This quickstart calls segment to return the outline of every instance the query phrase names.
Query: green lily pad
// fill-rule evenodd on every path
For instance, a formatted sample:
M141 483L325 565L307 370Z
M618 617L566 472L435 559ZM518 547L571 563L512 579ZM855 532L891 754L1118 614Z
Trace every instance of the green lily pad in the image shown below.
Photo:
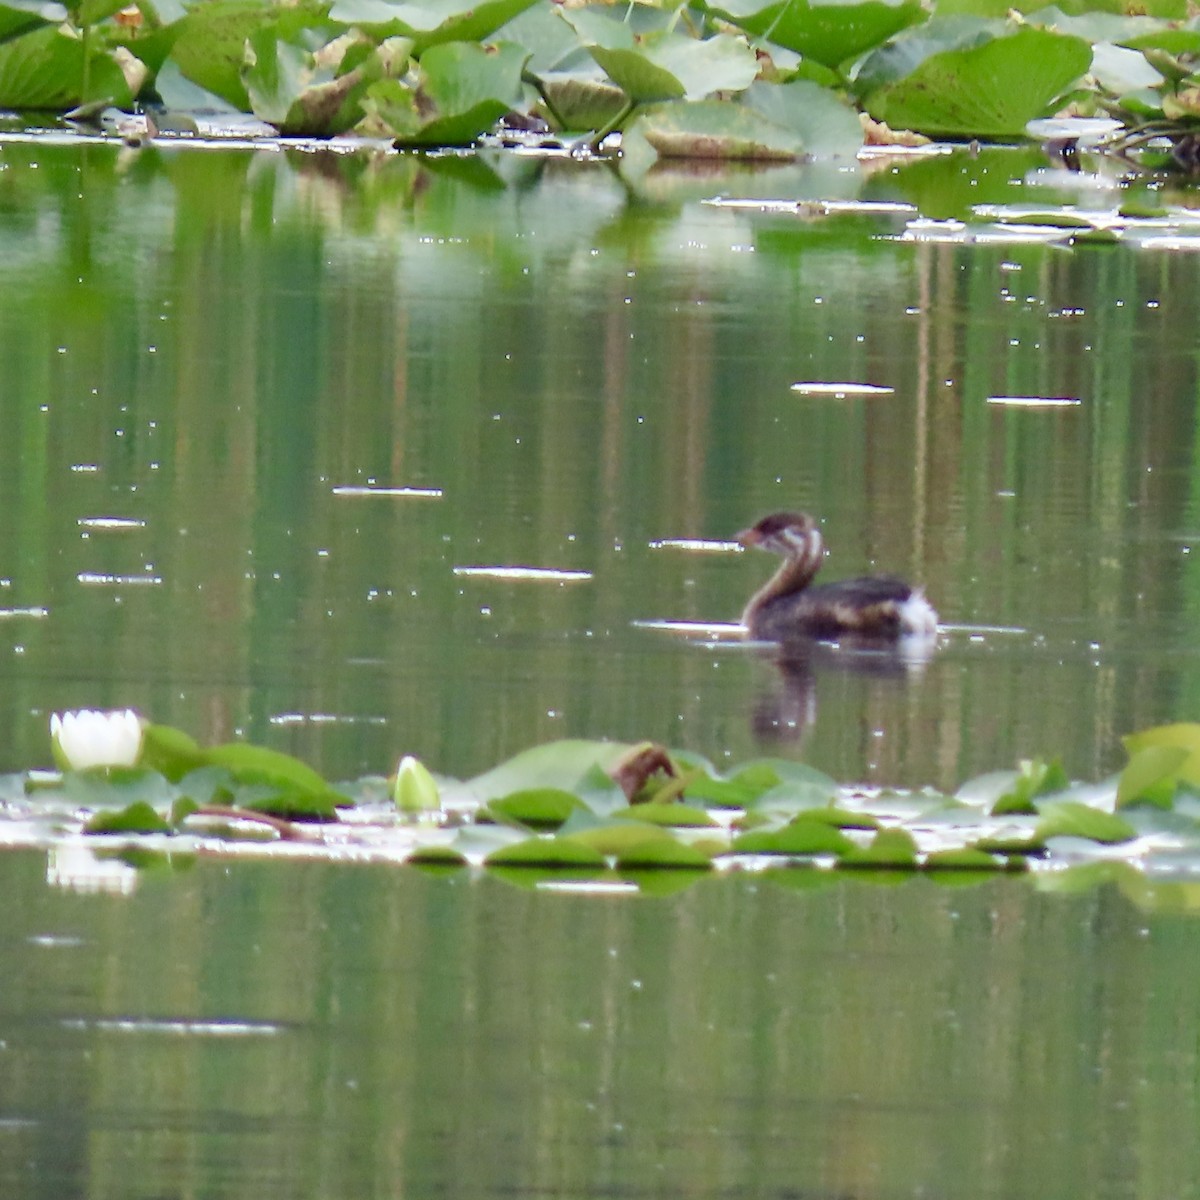
M513 820L534 828L556 828L564 823L574 811L583 807L581 801L573 794L560 789L550 788L537 788L515 792L506 797L490 801L484 809L485 813L503 819Z
M142 747L140 760L142 764L158 771L168 779L177 782L193 771L203 766L207 761L205 752L191 736L181 730L157 724L144 724Z
M798 855L816 855L831 854L842 856L855 849L855 843L833 825L798 817L782 828L774 831L758 830L740 835L733 840L731 852L737 854Z
M465 783L464 790L482 804L522 790L547 787L576 792L578 783L586 779L595 780L594 771L598 769L605 776L630 751L630 745L622 743L577 739L564 739L528 749L499 765Z
M147 833L170 832L172 827L152 806L144 801L137 801L118 811L105 811L96 813L84 824L84 832L90 834Z
M554 72L537 76L549 115L563 131L581 132L601 129L609 125L627 106L627 97L617 86L601 76L593 77L579 74Z
M990 37L983 44L929 54L910 74L872 90L864 99L869 115L898 129L909 128L935 137L1020 138L1028 121L1050 114L1063 93L1087 71L1091 61L1091 47L1083 39L1025 26L1006 36Z
M293 41L280 38L273 24L255 31L247 41L249 60L242 75L255 116L277 127L283 135L331 136L350 130L364 115L364 102L370 87L384 77L398 76L407 64L411 43L401 38L390 39L377 47L343 38L312 53L308 47L309 38L302 36Z
M605 855L576 839L545 837L535 837L494 851L484 860L486 866L584 867L589 868L604 868L606 864Z
M1151 747L1171 746L1187 750L1187 758L1179 765L1178 776L1183 782L1200 787L1200 724L1191 722L1180 722L1156 727L1126 736L1122 739L1126 750L1131 757Z
M787 0L762 7L761 0L721 0L709 9L753 34L833 69L882 44L903 29L926 19L927 14L919 0Z
M918 865L917 846L911 834L906 830L898 828L881 829L866 848L853 847L841 857L840 866L859 868L915 869Z
M1039 811L1034 798L1065 790L1071 783L1058 759L1048 762L1038 759L1022 761L1010 787L995 802L991 810L991 816L1023 814L1033 814Z
M1105 844L1118 844L1133 840L1136 836L1136 830L1127 821L1117 816L1075 801L1052 801L1040 807L1041 819L1037 825L1034 836L1044 841L1054 837L1077 837Z
M836 93L811 81L801 79L782 84L756 82L747 88L742 97L744 103L775 124L799 136L807 158L855 157L863 145L863 129L857 113Z
M187 80L220 97L239 111L250 112L250 99L241 76L247 39L264 29L265 12L273 18L271 25L277 36L286 40L305 27L324 21L324 11L311 4L301 4L286 10L275 7L266 10L261 0L209 0L203 4L193 6L181 21L172 50L171 60ZM326 23L329 37L338 32Z
M1178 786L1180 769L1190 756L1189 750L1183 745L1160 744L1143 746L1133 754L1120 776L1116 804L1118 809L1135 805L1146 805L1162 809L1171 809Z
M457 42L434 45L421 56L420 126L414 130L398 133L397 144L450 146L467 145L492 128L504 114L520 103L522 70L529 53L524 48L511 43L485 47Z
M589 828L577 830L562 838L590 848L596 852L612 858L621 858L635 847L646 844L676 842L672 834L662 827L645 823L625 820L614 820L599 823Z
M718 824L705 810L681 803L648 802L635 805L619 810L613 815L623 819L642 822L669 827L716 827Z
M45 0L15 0L11 3L0 4L0 40L7 41L31 30L49 25L61 25L64 16L63 5Z
M658 105L639 114L625 132L622 145L626 155L638 155L642 143L660 157L725 161L784 162L793 161L803 156L805 147L799 134L786 130L749 108L720 101L679 102Z
M226 767L236 781L263 782L317 795L329 793L331 789L323 777L305 763L285 753L268 748L242 743L230 743L207 749L204 756L209 764Z
M595 61L632 102L647 103L676 99L700 99L717 91L740 91L752 82L758 71L757 57L743 39L725 35L700 40L663 28L635 33L633 25L610 14L607 10L594 8L560 10L562 16L574 29Z
M922 864L923 869L931 871L977 871L992 872L1012 869L1004 859L977 848L964 848L930 852Z
M415 56L420 57L432 46L455 42L465 44L481 42L534 4L538 0L482 0L476 3L465 3L461 0L336 0L330 11L331 19L347 25L372 28L376 34L404 35L412 39Z
M108 53L48 25L0 43L0 107L11 109L32 109L65 111L85 103L102 100L120 107L129 105L133 98L121 69ZM88 89L85 95L81 90L86 55L88 63Z
M159 772L143 767L108 767L66 772L63 777L62 789L67 798L78 807L94 810L124 809L137 802L162 807L168 806L177 795L176 789Z
M615 857L618 869L652 869L668 868L673 869L708 870L712 868L711 857L698 848L669 838L656 838L633 843Z

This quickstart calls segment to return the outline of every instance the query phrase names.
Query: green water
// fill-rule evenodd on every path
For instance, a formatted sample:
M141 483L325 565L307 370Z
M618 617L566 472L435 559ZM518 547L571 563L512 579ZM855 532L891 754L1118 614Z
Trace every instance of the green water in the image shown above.
M828 880L814 891L811 871L713 880L661 900L531 893L490 878L308 863L200 864L181 876L144 878L131 895L78 894L45 884L46 859L23 852L0 860L5 986L0 996L0 1184L4 1196L137 1200L142 1197L642 1196L757 1197L1186 1197L1200 1194L1196 1141L1200 925L1188 917L1145 914L1107 887L1079 896L1042 896L1022 882L949 890L915 878L895 887Z
M1061 247L914 224L917 213L800 214L712 207L715 195L912 202L926 217L967 219L980 202L1113 204L1101 181L1044 179L1035 151L886 166L624 181L608 168L522 158L438 159L0 141L0 697L5 770L47 762L46 714L65 707L126 705L213 743L240 736L298 753L331 777L388 771L403 752L463 776L554 736L652 738L734 762L768 751L803 758L847 781L948 786L1035 753L1060 754L1070 774L1094 779L1121 763L1121 733L1197 713L1200 510L1196 495L1196 255L1142 245ZM950 890L916 878L888 887L797 871L706 880L665 898L521 890L499 878L276 857L137 874L63 846L0 856L0 1195L43 1198L525 1196L1176 1198L1197 1195L1197 930L1190 884L1150 895L1132 873L1078 895L1048 894L1054 876ZM947 628L925 669L832 656L784 675L767 656L654 628L655 621L733 621L771 563L730 549L730 536L765 511L802 506L824 517L831 575L890 569L924 582ZM801 396L796 381L872 382L895 390L871 399ZM989 396L1077 398L1053 410L994 405ZM551 568L580 578L501 578L479 567Z
M1034 150L911 164L646 181L634 192L610 169L561 161L344 157L333 154L7 142L0 146L0 407L7 435L0 479L0 710L9 733L0 767L46 762L46 713L61 707L126 705L213 742L241 735L296 752L333 777L388 770L405 751L462 776L556 735L654 739L734 762L770 749L806 758L844 780L947 786L1034 753L1061 754L1070 773L1092 779L1119 765L1122 732L1195 712L1198 611L1194 306L1200 258L1148 248L913 241L912 215L852 212L823 218L714 208L702 200L721 194L916 202L929 217L969 217L971 202L1076 200L1072 192L1022 181L1042 161ZM829 577L877 568L922 581L950 629L924 674L821 666L814 676L784 678L761 656L695 644L637 621L731 621L772 565L766 556L656 545L674 538L724 542L765 510L802 505L825 518ZM894 388L887 397L839 400L798 395L790 385L809 380L869 382ZM586 572L574 583L455 574L456 569L503 564ZM993 394L1078 397L1070 409L1013 409L987 403ZM435 496L349 496L334 489L369 486L431 490ZM1113 203L1099 187L1082 204Z

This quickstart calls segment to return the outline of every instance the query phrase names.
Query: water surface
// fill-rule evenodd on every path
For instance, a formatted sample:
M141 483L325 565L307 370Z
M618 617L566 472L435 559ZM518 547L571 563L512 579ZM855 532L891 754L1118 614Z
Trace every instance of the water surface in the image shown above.
M1048 896L1019 881L958 890L915 878L887 887L802 871L713 879L661 900L526 891L490 877L311 863L199 863L181 876L144 875L129 894L79 891L102 881L59 860L23 851L2 856L5 984L0 1000L0 1188L5 1196L137 1200L173 1195L220 1197L506 1196L889 1197L907 1196L1183 1198L1199 1195L1196 990L1200 927L1189 915L1142 912L1113 887Z
M1192 713L1197 685L1196 359L1192 312L1200 256L1143 245L1074 245L1002 236L971 205L1022 202L1115 205L1102 180L1049 177L1037 151L627 183L609 167L523 158L421 158L9 141L0 147L0 408L9 434L0 484L0 657L11 769L46 761L45 713L60 707L128 705L210 742L241 735L294 751L334 777L387 770L404 751L461 776L556 735L654 739L733 762L768 750L806 758L844 780L948 786L1033 753L1059 754L1072 775L1095 778L1119 765L1122 732ZM766 510L804 506L824 518L831 576L880 569L923 582L949 628L924 671L834 658L789 674L740 646L697 644L644 623L733 621L772 561L719 545ZM718 206L705 201L732 196L872 202L865 211ZM871 384L890 393L838 396L794 391L795 382ZM1078 400L1053 408L998 403L1005 396ZM538 568L516 578L480 568Z

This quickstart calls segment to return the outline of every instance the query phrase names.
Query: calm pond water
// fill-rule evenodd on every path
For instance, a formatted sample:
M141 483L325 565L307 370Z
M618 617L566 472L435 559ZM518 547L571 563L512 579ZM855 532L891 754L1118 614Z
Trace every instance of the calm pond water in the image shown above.
M661 900L525 892L493 877L294 862L227 865L207 860L179 877L145 876L132 895L76 894L46 883L70 878L69 855L6 854L0 874L5 982L0 998L0 1190L6 1197L135 1200L164 1197L669 1197L1111 1197L1184 1198L1198 1195L1200 925L1192 916L1142 913L1113 887L1049 897L1018 881L957 890L917 879L880 887L806 870L710 880Z
M46 712L63 707L128 705L212 742L240 735L296 752L333 777L388 770L403 751L462 776L554 736L651 738L734 762L771 749L805 758L842 779L949 787L1030 754L1060 754L1072 775L1095 778L1121 763L1120 734L1195 712L1200 660L1194 632L1199 596L1194 305L1200 256L1143 244L1064 247L999 232L979 215L965 232L916 218L970 218L976 202L1116 204L1099 182L1055 181L1034 149L908 163L624 181L608 167L522 158L362 159L332 154L6 142L0 146L0 402L8 437L0 483L0 656L7 769L46 762ZM923 581L949 629L925 672L835 658L784 678L762 655L691 642L640 623L732 621L773 563L728 541L763 511L799 505L825 518L829 577L880 568ZM766 213L703 203L737 195L918 205L916 212ZM893 388L891 395L838 398L793 392L795 382L862 382ZM515 565L578 573L580 578L503 578L462 569ZM988 402L1004 395L1077 399L1071 406L1027 409Z
M1095 779L1121 763L1121 733L1198 713L1200 596L1195 242L1143 233L1120 245L1069 245L999 228L976 204L1118 204L1102 178L1051 176L1034 150L864 166L626 179L607 167L525 158L365 158L261 149L80 144L0 140L0 505L0 713L9 731L0 770L45 764L50 710L127 705L210 743L240 736L298 753L332 778L387 771L404 752L462 776L555 736L651 738L734 763L770 749L862 783L951 786L1030 754L1059 754L1071 775ZM887 887L800 871L713 879L660 899L524 891L496 877L311 862L200 862L182 873L101 869L68 846L0 855L0 1194L31 1197L340 1196L1188 1197L1197 1193L1197 905L1188 886L1150 904L1130 881L1052 896L1053 876L950 890L919 879ZM921 666L833 654L783 674L767 655L662 629L662 622L730 622L773 564L728 542L759 514L802 506L824 517L832 577L876 568L922 581L947 625L938 654ZM835 211L705 204L735 197L870 203ZM793 390L800 383L873 383L889 394L839 397ZM1003 397L1061 398L1061 406L1002 405Z

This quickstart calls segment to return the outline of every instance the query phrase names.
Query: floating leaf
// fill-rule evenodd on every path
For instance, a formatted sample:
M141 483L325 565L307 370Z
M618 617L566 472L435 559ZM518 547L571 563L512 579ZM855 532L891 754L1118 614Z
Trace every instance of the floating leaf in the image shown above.
M524 751L496 767L468 781L464 786L465 792L484 803L521 790L548 787L574 792L581 780L596 778L593 773L596 769L605 774L631 749L630 744L576 739L565 739L544 744Z
M716 827L717 823L709 814L702 809L680 803L647 802L629 807L614 814L622 819L633 820L668 827Z
M906 77L872 90L864 100L869 115L895 128L910 128L932 136L995 138L1020 138L1028 121L1050 114L1060 96L1089 68L1092 50L1085 40L1025 26L1006 36L992 38L982 45L930 54Z
M646 839L631 845L616 855L617 867L623 869L669 868L673 869L684 868L695 870L706 870L712 867L711 857L698 848L669 838Z
M144 724L141 761L144 765L158 771L168 779L177 782L184 778L190 772L204 765L206 761L205 753L195 740L185 732L171 727L153 724Z
M1126 821L1120 817L1074 801L1056 801L1040 806L1041 818L1036 827L1035 837L1045 840L1055 837L1077 837L1105 844L1117 844L1133 840L1136 836L1136 830Z
M330 12L332 20L360 27L373 27L375 33L404 34L413 40L414 54L420 57L432 46L452 42L469 43L483 41L534 4L538 0L482 0L476 3L465 3L461 0L336 0Z
M182 20L172 51L172 60L187 80L220 97L239 111L250 112L250 100L241 77L247 39L263 26L264 7L260 0L211 0L191 8Z
M811 81L801 79L781 84L758 82L747 88L742 97L744 103L775 124L799 136L806 157L811 158L854 157L863 145L863 129L857 113L836 93Z
M290 787L298 791L319 794L327 793L331 790L324 778L306 764L287 754L276 750L244 743L229 743L208 749L204 756L210 764L226 767L237 781L263 782Z
M881 829L866 848L852 847L841 859L841 865L856 868L865 867L899 869L914 869L918 865L916 842L907 830L896 828Z
M15 0L15 2L0 4L0 41L8 41L23 33L47 25L60 25L66 18L66 10L62 4L46 2L42 0Z
M719 101L680 102L658 105L639 114L625 132L622 145L625 153L636 153L639 142L647 144L659 157L729 161L788 162L804 156L804 146L799 134L782 128L751 109Z
M176 796L176 791L159 772L143 767L111 767L69 772L63 776L62 788L65 795L79 807L93 810L102 809L124 808L139 801L155 806L167 806Z
M1133 754L1120 776L1116 804L1118 809L1139 804L1164 809L1171 808L1178 785L1180 769L1190 756L1189 750L1183 745L1145 745Z
M603 855L618 858L624 855L634 847L649 843L672 842L676 840L668 831L661 827L641 822L623 820L602 822L590 828L573 831L569 836L569 840L588 847Z
M779 830L769 831L758 830L743 834L734 839L730 850L736 854L803 855L832 854L842 856L855 849L855 844L836 828L823 822L797 818Z
M980 848L966 848L942 850L929 853L922 864L924 869L932 871L950 870L981 871L993 872L1012 869L1003 859Z
M583 807L581 801L573 794L560 789L550 788L537 788L515 792L506 797L489 802L483 812L504 819L513 820L530 827L539 828L557 827L563 824L574 811Z
M754 34L832 69L882 44L901 30L926 19L926 12L919 0L785 0L762 7L761 0L722 0L709 6L712 11Z
M84 832L92 834L145 833L169 832L172 827L152 806L144 801L137 801L118 811L105 811L94 814L84 825Z
M33 109L65 111L87 102L102 100L125 107L132 102L132 94L120 67L108 54L57 28L42 27L0 43L0 107L12 109ZM89 83L86 95L81 89L85 75Z
M511 42L485 47L455 42L435 45L423 54L420 61L421 84L419 108L423 122L418 129L401 134L397 141L407 145L467 145L492 128L504 114L520 103L522 70L529 52Z
M601 868L606 865L605 857L597 850L574 839L546 837L535 837L492 852L485 860L486 866L592 867Z
M1058 759L1048 762L1038 759L1021 761L1010 789L1000 796L992 807L991 814L995 816L1018 814L1033 814L1040 810L1033 804L1034 798L1065 790L1071 783Z
M1123 744L1131 757L1148 748L1167 746L1176 747L1187 751L1187 757L1178 767L1178 778L1184 782L1200 788L1200 723L1182 722L1157 727L1127 736L1123 739Z

